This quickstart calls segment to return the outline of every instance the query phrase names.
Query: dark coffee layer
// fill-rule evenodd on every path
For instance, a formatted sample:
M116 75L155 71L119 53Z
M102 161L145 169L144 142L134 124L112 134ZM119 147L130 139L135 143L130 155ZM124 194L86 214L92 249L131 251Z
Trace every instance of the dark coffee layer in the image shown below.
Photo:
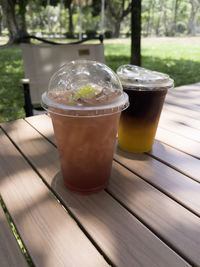
M144 121L148 123L148 122L152 122L158 119L160 115L164 101L167 90L141 90L143 91L135 90L131 90L128 88L124 87L124 91L128 94L130 103L130 105L126 110L122 112L122 116L125 117L130 117Z

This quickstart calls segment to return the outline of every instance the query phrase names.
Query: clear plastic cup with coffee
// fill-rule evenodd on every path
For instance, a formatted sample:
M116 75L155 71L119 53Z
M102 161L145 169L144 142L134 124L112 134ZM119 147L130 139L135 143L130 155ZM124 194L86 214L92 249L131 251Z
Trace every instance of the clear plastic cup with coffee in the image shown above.
M123 92L123 89L119 79L113 71L104 64L94 61L80 60L68 62L51 77L48 89L42 96L42 105L50 114L52 121L58 150L61 164L62 174L65 186L72 191L83 194L88 194L96 192L103 189L108 185L111 169L120 113L129 105L127 94Z
M165 97L169 88L173 88L174 82L168 75L133 65L122 65L117 70L117 74L121 81L124 92L128 93L130 105L123 113L120 119L118 134L118 143L119 147L128 152L139 153L150 151L153 145Z

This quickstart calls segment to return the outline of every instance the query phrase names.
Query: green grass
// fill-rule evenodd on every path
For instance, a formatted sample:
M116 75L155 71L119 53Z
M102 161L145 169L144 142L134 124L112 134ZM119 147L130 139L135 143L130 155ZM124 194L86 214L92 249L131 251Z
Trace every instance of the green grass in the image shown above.
M144 44L142 47L142 66L147 68L169 74L173 78L175 82L175 86L178 86L191 83L200 82L200 50L198 44L165 44L167 45L160 44L156 44L152 45ZM112 69L116 71L117 67L123 64L129 64L130 60L130 45L128 44L124 45L120 44L111 45L113 44L107 44L105 47L106 62Z
M21 85L20 80L23 76L23 68L21 52L19 47L15 46L16 47L4 48L0 48L0 122L12 120L20 118L24 116L24 112L23 107L24 104L23 99L23 90Z
M13 222L5 205L2 198L1 197L0 195L0 205L1 205L6 216L7 220L10 225L14 235L24 256L28 264L28 266L33 267L34 267L33 263L28 253L25 248L15 227Z
M150 69L155 70L169 74L175 81L176 86L198 82L200 82L200 50L198 45L200 38L191 38L147 38L142 40L142 66ZM20 79L24 76L21 52L18 46L6 48L0 48L0 122L18 119L25 116L23 108L24 103L23 100L23 90L20 81ZM119 39L111 40L113 39L104 41L105 48L106 64L116 72L117 67L123 64L130 64L130 40L126 39Z
M193 83L200 82L200 53L199 46L195 45L187 44L169 44L155 45L151 47L144 46L142 53L143 53L143 66L159 71L169 74L173 78L175 82L175 86Z

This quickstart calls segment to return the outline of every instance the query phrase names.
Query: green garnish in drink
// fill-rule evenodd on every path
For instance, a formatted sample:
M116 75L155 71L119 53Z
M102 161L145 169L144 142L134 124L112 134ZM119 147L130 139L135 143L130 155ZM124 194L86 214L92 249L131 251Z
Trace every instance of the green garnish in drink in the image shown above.
M92 87L92 85L87 85L83 87L76 92L74 98L76 101L81 98L84 99L88 100L93 98L96 95L100 93L100 90L96 88Z

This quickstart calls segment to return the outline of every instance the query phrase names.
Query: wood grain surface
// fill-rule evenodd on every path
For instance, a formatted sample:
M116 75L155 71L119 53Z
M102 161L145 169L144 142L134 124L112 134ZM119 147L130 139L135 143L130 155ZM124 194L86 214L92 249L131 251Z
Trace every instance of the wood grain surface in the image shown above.
M196 83L198 84L194 84L177 87L173 89L168 91L168 93L166 97L166 101L165 102L171 105L174 105L178 107L182 107L187 109L189 110L200 111L199 98L200 100L200 83Z
M200 264L199 254L200 252L200 222L199 217L193 214L152 186L144 182L136 175L124 168L121 168L120 164L114 163L109 187L108 188L109 192L113 195L138 217L143 222L176 251L185 257L191 262L198 265Z
M89 235L115 266L134 266L149 266L184 266L188 264L153 233L131 213L122 206L105 191L89 196L80 196L72 193L63 187L56 148L42 136L33 128L23 120L21 120L2 125L4 129L23 153L30 161L32 165L36 168L46 182L54 191L66 208L70 210L88 233ZM37 130L40 128L38 119L37 124ZM26 140L32 140L27 143Z
M200 266L200 163L200 124L199 115L200 83L178 87L168 91L162 113L153 148L150 152L141 154L133 154L125 152L116 147L110 181L107 189L95 194L87 196L78 195L69 191L64 186L60 169L60 164L50 117L46 115L41 115L0 124L0 194L6 205L21 238L33 262L36 267L70 266L125 266L129 267L150 266ZM28 266L13 234L3 211L0 206L0 267L21 266Z
M190 177L198 182L200 182L200 164L199 159L197 159L185 153L167 145L156 140L155 139L154 144L152 150L146 154L153 156L162 162L177 170L185 175Z
M0 159L1 164L0 173L0 193L9 211L21 237L35 265L44 267L57 266L91 266L106 266L108 265L102 256L95 248L68 213L61 205L36 173L13 145L5 134L0 130L0 138L1 142ZM16 137L20 142L19 146L24 146L33 152L32 156L40 163L40 168L48 169L49 165L43 166L45 155L48 151L43 150L42 143L40 144L43 151L40 156L34 146L38 140L34 140L34 136L28 136L27 132L16 127L21 122L28 124L20 120L13 123L8 123L9 127L8 133L15 133Z
M186 118L180 115L167 111L166 111L162 113L161 118L159 124L161 127L178 134L182 136L184 136L195 141L200 142L200 120L198 119L194 119L190 118L189 120Z
M167 130L161 127L158 127L156 134L156 140L158 140L181 151L182 151L185 153L197 158L198 159L200 159L200 142L190 139L189 139L186 137L172 131Z
M117 161L121 163L129 169L160 190L177 201L181 203L187 208L193 211L195 214L200 215L200 184L197 182L191 179L179 172L171 168L165 164L151 157L146 154L134 154L128 153L118 149L114 157Z
M170 146L156 140L155 141L152 151L149 152L150 155L152 155L160 160L164 161L165 163L182 172L186 175L188 175L197 181L200 181L200 167L199 160L193 157ZM37 118L36 116L32 117L26 118L26 121L30 123L35 128L39 129L40 133L46 137L53 143L55 144L55 139L53 131L53 129L50 117L46 115L42 115ZM170 132L166 130L165 129L165 133L170 134ZM164 140L165 136L163 136ZM37 122L40 121L40 123Z
M195 110L188 109L183 106L182 107L170 104L166 102L165 101L163 108L164 113L165 111L165 110L181 115L181 117L183 117L189 119L189 118L196 119L198 120L200 115L199 116L199 111L195 111Z
M199 130L200 130L200 124L199 117L200 119L200 114L198 114L198 117L192 117L190 111L187 110L187 115L180 114L172 111L163 109L163 111L161 115L160 122L158 123L162 123L163 127L167 124L169 123L174 129L174 130L178 127L183 127L177 129L179 134L180 133L181 135L181 133L178 129L184 129L184 127L188 129L186 130L192 133L194 129ZM190 115L189 117L187 116Z
M158 191L158 190L147 184L140 179L138 183L144 187L142 191L150 193L153 189L152 195L143 202L144 196L142 195L140 205L135 214L141 218L153 229L157 232L174 247L183 252L191 259L195 256L195 261L199 261L199 247L195 245L200 243L199 238L200 234L199 230L200 226L198 217L191 213L176 202L182 203L187 208L199 216L200 208L200 188L199 184L181 173L145 154L137 154L135 155L118 150L115 156L117 160L138 175L169 195L169 197L173 197L176 201L174 201ZM122 175L122 173L118 171L119 175L115 179L118 183L121 179L121 184L115 184L111 183L109 189L113 194L117 187L119 192L117 196L118 200L121 193L120 202L124 197L126 204L130 202L129 209L134 206L134 193L130 194L130 192L135 192L134 188L135 182L131 187L127 183L127 174ZM160 152L157 144L157 152L153 150L152 154L156 155L161 159L163 155L167 155L165 161L172 161L175 166L179 166L181 160L177 161L181 153L183 159L188 160L189 158L193 166L197 166L198 160L186 154L165 145L166 149L164 152ZM46 116L41 127L36 128L45 135L50 136L51 141L55 142L52 133L53 130L51 124L44 129L43 125L49 118ZM184 232L188 232L190 237L182 235L177 227L174 230L173 221L175 225L180 225ZM191 222L191 226L198 231L188 231L188 222ZM32 125L36 126L36 118L32 118L27 120L32 123ZM129 194L133 197L132 201L129 199L126 203L124 196L129 196ZM193 175L198 179L199 176L198 167L197 172L193 171ZM166 213L165 206L173 208ZM169 236L167 229L170 229L171 234ZM166 228L161 226L167 223ZM149 211L151 215L145 216ZM124 189L131 189L128 192ZM157 225L158 220L162 221ZM153 200L155 195L158 197ZM162 148L163 145L158 142ZM150 202L152 204L149 209ZM187 241L191 238L191 242Z

